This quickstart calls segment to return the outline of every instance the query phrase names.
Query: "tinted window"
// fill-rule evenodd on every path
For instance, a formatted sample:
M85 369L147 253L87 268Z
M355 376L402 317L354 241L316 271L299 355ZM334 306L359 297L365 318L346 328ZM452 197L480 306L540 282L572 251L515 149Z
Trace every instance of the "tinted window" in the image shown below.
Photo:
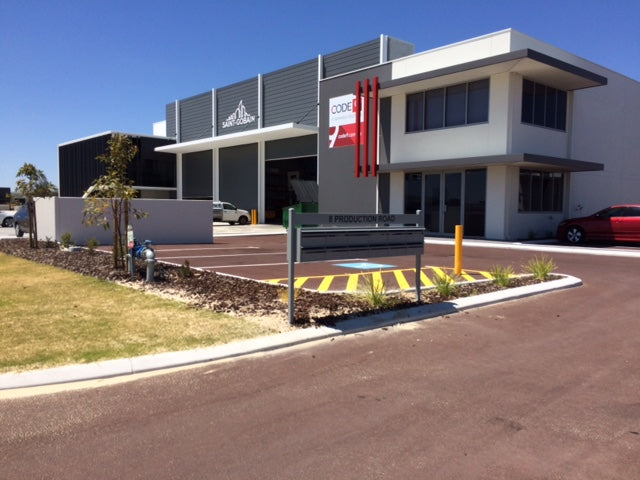
M406 121L406 132L420 131L424 129L424 92L413 94L407 96Z
M467 119L467 123L480 123L488 121L489 101L489 79L468 83Z
M444 88L432 90L426 92L426 129L431 129L442 128L444 124Z
M465 124L466 112L466 84L449 87L446 90L446 103L445 126L456 126Z

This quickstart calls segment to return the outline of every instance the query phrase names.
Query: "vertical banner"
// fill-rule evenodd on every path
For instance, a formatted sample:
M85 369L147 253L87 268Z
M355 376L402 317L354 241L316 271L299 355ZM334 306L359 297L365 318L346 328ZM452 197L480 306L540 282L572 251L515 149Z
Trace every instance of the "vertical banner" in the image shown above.
M329 148L337 148L341 147L352 146L356 144L356 123L357 123L355 110L356 106L356 97L353 93L337 97L329 99ZM362 111L360 111L359 121L362 125ZM361 140L363 135L360 135Z

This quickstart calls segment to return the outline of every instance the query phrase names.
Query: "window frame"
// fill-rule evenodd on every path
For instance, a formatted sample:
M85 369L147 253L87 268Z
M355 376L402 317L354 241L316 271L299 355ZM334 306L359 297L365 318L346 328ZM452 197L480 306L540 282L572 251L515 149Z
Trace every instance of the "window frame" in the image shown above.
M405 97L405 133L410 133L481 124L489 122L490 94L490 76L481 79L468 82L454 84L417 92L408 93ZM411 103L422 93L423 103L422 109L423 115L418 121L409 113L415 111L415 104ZM480 112L476 111L470 112L470 95L474 96L473 106L476 110L478 106L487 111ZM456 117L452 117L451 108L456 108ZM464 87L464 93L459 91ZM410 109L410 104L414 106ZM474 120L469 119L473 116Z

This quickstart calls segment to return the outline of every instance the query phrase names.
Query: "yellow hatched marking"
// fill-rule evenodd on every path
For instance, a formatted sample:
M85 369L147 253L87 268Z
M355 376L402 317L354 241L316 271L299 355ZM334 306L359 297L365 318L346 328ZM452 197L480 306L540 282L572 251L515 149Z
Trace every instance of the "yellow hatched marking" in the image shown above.
M317 290L323 292L324 292L328 291L335 276L333 275L329 275L324 277L322 281Z
M430 287L434 286L433 282L431 281L424 271L421 270L420 274L421 282L424 286Z
M294 288L302 288L302 287L306 282L309 278L310 277L300 277L294 280Z
M474 281L475 279L473 276L467 273L463 270L461 273L462 278L463 278L468 281Z
M492 280L493 278L493 277L489 272L483 271L479 271L478 273L483 276L487 279Z
M437 275L442 278L450 278L441 268L437 267L431 267L431 268L435 273Z
M358 287L359 274L350 274L348 280L346 288L346 291L350 292L354 292L357 291Z
M384 287L384 285L381 272L376 272L372 273L372 278L374 283L374 287L376 291L382 291Z
M394 270L393 272L397 283L398 283L399 288L403 290L406 290L411 288L408 282L405 277L403 271L399 270Z

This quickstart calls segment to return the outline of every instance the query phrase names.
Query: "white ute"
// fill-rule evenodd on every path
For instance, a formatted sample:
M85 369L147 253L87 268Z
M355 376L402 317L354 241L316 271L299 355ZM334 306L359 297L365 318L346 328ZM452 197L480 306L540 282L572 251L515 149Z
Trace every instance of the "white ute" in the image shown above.
M228 202L214 201L213 204L213 221L217 221L226 222L233 226L236 222L241 225L245 225L249 223L249 213L247 210L239 209L234 205Z

